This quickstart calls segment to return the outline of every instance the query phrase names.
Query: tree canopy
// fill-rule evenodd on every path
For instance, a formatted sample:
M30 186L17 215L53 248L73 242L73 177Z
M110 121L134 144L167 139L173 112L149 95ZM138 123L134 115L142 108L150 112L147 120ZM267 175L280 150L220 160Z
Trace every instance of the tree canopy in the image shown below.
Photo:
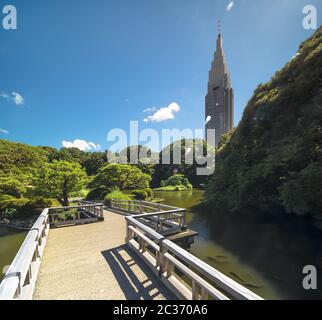
M51 163L44 167L40 174L37 187L37 193L42 196L48 197L55 198L64 206L69 206L69 198L72 194L80 191L84 188L88 181L87 176L85 170L81 168L80 164L66 161L62 160L58 161L56 160L52 163Z
M100 169L98 173L93 180L88 186L93 189L102 187L102 186L110 188L117 188L122 191L122 190L126 190L143 189L148 188L151 180L150 176L142 172L138 167L130 165L122 164L109 164Z

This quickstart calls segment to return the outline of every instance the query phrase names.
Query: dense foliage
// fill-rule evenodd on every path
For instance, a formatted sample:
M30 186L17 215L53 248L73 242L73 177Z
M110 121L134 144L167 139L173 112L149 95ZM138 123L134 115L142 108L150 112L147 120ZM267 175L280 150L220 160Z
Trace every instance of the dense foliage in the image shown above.
M155 165L155 172L153 176L152 185L155 187L159 187L161 182L166 180L176 174L183 174L190 182L195 187L201 187L208 182L208 176L202 175L197 175L197 168L201 167L206 165L198 164L200 155L206 156L207 154L214 154L215 150L207 145L205 141L196 139L194 140L189 140L182 139L171 144L162 150L159 155L159 160L160 164ZM175 154L181 155L181 160L177 162L174 158ZM165 163L162 158L166 159L169 155L169 164Z
M225 141L219 148L215 172L206 191L206 203L218 211L233 212L247 211L284 212L300 215L322 215L322 84L322 27L313 36L302 44L296 56L267 83L259 85L246 108L242 119L236 131L225 137Z
M150 176L142 172L138 167L130 165L122 164L109 164L100 169L98 173L89 185L92 189L104 187L111 188L116 188L122 191L127 190L141 189L148 188L151 180Z
M104 200L104 204L108 206L110 206L111 202L111 200L129 200L133 199L129 196L131 195L126 194L119 190L116 190L112 192L108 194L107 194Z
M74 194L76 196L86 185L88 181L87 176L85 170L81 168L80 164L74 162L70 162L62 160L59 161L55 160L54 162L47 165L42 169L40 173L39 178L37 185L36 193L43 196L57 199L62 206L69 206L69 197Z
M179 191L192 190L193 188L192 184L190 183L189 179L182 174L175 174L166 180L162 180L160 183L160 188L156 188L155 190L170 191Z

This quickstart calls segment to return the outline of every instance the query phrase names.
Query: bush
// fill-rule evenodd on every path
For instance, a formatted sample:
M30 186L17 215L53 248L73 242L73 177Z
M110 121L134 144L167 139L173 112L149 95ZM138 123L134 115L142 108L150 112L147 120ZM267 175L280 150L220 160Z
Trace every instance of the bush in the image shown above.
M153 196L153 192L151 188L147 188L143 189L147 194L149 198L152 198Z
M182 181L184 178L185 177L181 174L176 174L172 176L166 181L167 186L168 185L175 186L182 185Z
M105 198L107 194L112 192L112 190L105 187L100 187L102 188L97 188L92 190L87 194L86 199L86 200L91 201L96 200L100 200Z
M105 200L104 198L104 203L106 206L110 206L111 202L111 200L131 200L131 197L129 195L125 194L122 192L118 190L116 190L106 195Z
M0 212L2 216L8 214L8 212L12 213L13 212L9 210L16 210L14 218L23 218L30 217L36 214L38 214L45 208L52 206L52 202L50 199L46 199L41 197L36 197L38 198L30 199L26 198L14 199L2 201L0 203Z
M9 195L13 197L19 198L21 197L26 193L26 189L24 185L18 179L10 178L0 179L0 193L3 194Z
M162 180L160 183L160 185L161 187L154 190L173 191L182 191L189 190L193 189L193 187L188 178L187 178L182 174L176 174L172 176L167 180L166 181Z
M11 200L15 199L15 197L5 194L1 194L3 195L0 195L0 202L4 201Z
M135 197L136 200L146 200L148 197L148 193L144 190L135 190L133 191L132 192L132 193Z
M15 209L7 208L3 211L2 216L3 218L8 219L9 219L9 220L14 218L17 214L17 210Z

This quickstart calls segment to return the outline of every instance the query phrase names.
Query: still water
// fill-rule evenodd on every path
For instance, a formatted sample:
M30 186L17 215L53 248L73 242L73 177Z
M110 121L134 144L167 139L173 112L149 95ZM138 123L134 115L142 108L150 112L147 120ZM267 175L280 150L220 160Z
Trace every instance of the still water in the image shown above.
M322 243L322 231L307 225L305 221L298 221L288 218L284 218L277 222L268 217L260 217L259 221L250 220L246 217L231 217L228 213L224 216L209 215L208 213L198 211L194 206L203 198L203 191L196 190L180 192L155 192L156 197L164 199L164 203L188 209L187 221L189 228L199 232L190 251L193 254L251 290L266 299L322 299ZM305 265L315 265L318 271L318 290L304 291L302 284L304 276L302 270Z
M0 226L0 282L3 276L3 268L8 265L10 265L15 256L19 249L26 235L26 232L18 232L15 230L5 227Z

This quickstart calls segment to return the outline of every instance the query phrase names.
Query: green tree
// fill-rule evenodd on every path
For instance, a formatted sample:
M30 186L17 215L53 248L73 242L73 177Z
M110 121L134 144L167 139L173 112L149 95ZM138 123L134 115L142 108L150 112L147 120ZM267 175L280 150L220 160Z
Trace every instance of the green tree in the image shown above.
M92 153L88 153L88 155L86 159L84 160L82 164L84 168L85 168L88 175L92 176L96 174L97 174L98 170L107 164L107 158L106 153L102 152L94 152Z
M9 195L13 197L20 198L26 193L26 188L24 184L17 178L14 178L9 177L5 178L0 178L0 194L5 195Z
M44 168L40 174L37 187L37 193L43 196L55 198L64 206L69 206L69 196L73 193L79 192L84 188L88 181L87 175L84 169L81 168L80 164L76 163L72 163L67 161L62 160L60 161L55 161Z
M198 187L202 184L205 184L208 180L208 176L197 175L197 168L201 168L197 161L196 154L215 154L215 149L210 146L204 141L200 139L181 139L165 147L159 155L159 164L155 165L154 170L152 185L155 187L161 186L160 185L161 180L166 180L175 174L182 174L187 177L193 186ZM174 163L174 154L181 155L181 159L180 164ZM162 156L170 158L170 164L162 164Z
M115 187L122 191L122 190L126 190L143 189L148 188L151 178L149 175L143 173L138 167L129 165L117 164L110 164L100 169L98 173L93 180L89 185L89 187L94 189L103 187L113 188Z

